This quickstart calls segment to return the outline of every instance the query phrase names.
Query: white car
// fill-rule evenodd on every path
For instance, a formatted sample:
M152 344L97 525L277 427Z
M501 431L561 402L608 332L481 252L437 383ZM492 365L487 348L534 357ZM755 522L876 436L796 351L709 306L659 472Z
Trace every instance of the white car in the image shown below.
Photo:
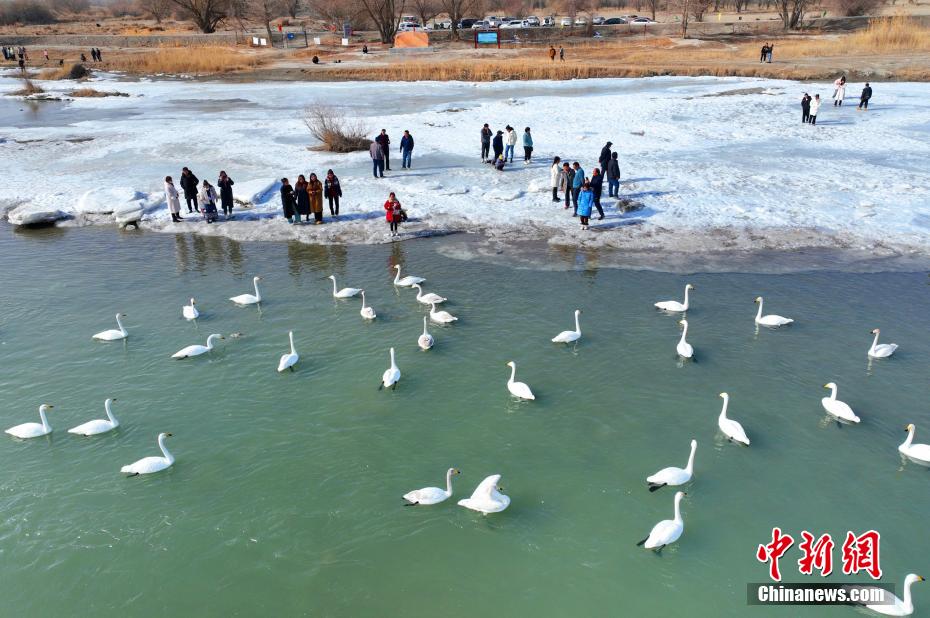
M604 23L605 19L604 17L600 16L596 16L592 18L592 24L595 25L600 25Z
M577 26L587 26L588 22L586 18L582 17L577 17L575 20L574 25Z
M448 20L442 20L434 23L434 28L438 30L447 30L451 29L452 25L452 21L447 19Z
M553 27L555 24L555 18L551 16L547 17L544 17L541 24L542 27Z
M646 24L648 24L657 23L652 20L648 18L644 17L638 17L634 19L629 23Z
M503 21L500 17L494 16L489 16L485 18L485 20L491 28L497 28L501 26Z
M527 21L530 27L539 27L541 22L539 18L535 16L530 16L526 18L526 20Z
M564 27L568 27L572 26L572 19L569 17L563 17L561 20L560 24Z
M417 31L418 29L422 29L418 23L408 22L401 22L398 27L398 32Z
M529 24L527 20L512 20L504 23L499 27L502 29L515 29L530 28Z
M488 22L482 20L474 23L471 27L471 29L478 30L489 30L492 28Z

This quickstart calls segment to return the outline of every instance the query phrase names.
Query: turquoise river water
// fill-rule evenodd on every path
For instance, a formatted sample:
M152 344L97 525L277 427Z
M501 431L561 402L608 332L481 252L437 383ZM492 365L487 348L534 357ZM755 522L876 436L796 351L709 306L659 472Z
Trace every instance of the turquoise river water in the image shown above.
M884 580L899 586L907 572L930 575L927 527L930 472L898 455L906 423L917 423L917 442L930 442L926 273L679 274L598 268L564 254L540 257L570 268L530 268L443 256L443 239L371 247L321 247L91 229L15 231L0 226L3 293L0 297L0 426L37 420L37 405L51 402L52 436L32 440L0 439L0 616L542 616L855 616L852 608L751 608L746 603L746 583L767 581L767 570L754 556L775 525L799 538L801 530L834 534L836 571L845 531L879 530ZM644 478L662 467L686 464L690 439L697 439L696 473L682 506L686 530L679 542L657 555L634 546L658 520L671 518L673 490L647 491ZM415 346L425 311L410 291L391 286L393 263L428 279L427 289L447 296L458 324L432 328L437 347L424 353ZM678 363L676 318L653 310L654 301L679 297L686 281L696 286L688 319L698 362ZM486 475L500 473L511 508L487 517L456 506ZM155 436L170 431L175 467L157 475L124 479L119 467L156 452ZM461 468L453 499L433 507L402 508L403 492L441 483L449 466ZM840 427L826 420L819 402L830 380L862 419L861 425ZM71 436L66 428L103 415L103 399L115 396L120 429L91 439ZM716 430L721 390L731 393L730 413L753 439L750 449L726 443ZM363 287L380 317L371 324L360 319L358 300L335 301L326 276L335 272L341 286ZM210 356L174 362L169 355L215 331L228 336ZM766 297L766 311L796 318L792 328L755 332L753 298ZM866 354L873 327L901 346L894 358L869 365ZM510 359L539 399L527 403L512 401L505 387ZM582 341L575 347L556 346L548 339L570 326L572 310L582 308ZM254 274L264 277L262 309L235 307L227 297L250 291ZM395 392L376 389L393 345L403 377ZM119 311L131 335L125 344L92 342L91 334L114 326ZM301 360L296 373L275 373L292 328ZM796 546L781 561L787 581L818 581L798 575ZM182 320L179 307L194 295L204 316L194 324ZM919 614L930 606L930 584L913 587ZM828 581L866 581L836 573Z

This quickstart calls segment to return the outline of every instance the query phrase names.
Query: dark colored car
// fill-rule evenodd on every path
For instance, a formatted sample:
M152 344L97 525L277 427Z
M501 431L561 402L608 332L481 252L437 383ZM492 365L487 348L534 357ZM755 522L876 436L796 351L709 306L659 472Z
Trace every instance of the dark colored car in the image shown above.
M604 21L604 25L617 25L628 24L627 20L622 18L616 17L614 18L610 18Z
M470 29L475 23L479 21L478 19L474 18L468 18L460 20L458 28L461 29Z

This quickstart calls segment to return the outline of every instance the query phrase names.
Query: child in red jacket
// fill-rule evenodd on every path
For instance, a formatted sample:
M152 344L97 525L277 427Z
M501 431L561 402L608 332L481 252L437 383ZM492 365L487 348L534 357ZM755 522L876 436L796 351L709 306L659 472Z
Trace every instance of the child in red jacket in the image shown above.
M391 236L393 237L398 235L398 228L403 218L403 210L401 204L396 198L395 193L391 192L388 199L384 204L384 208L386 212L386 219L389 224L391 232Z

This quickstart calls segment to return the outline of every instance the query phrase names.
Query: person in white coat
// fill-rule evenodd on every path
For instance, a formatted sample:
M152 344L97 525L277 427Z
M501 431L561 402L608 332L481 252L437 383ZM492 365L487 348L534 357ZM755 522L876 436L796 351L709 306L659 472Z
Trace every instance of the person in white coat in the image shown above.
M811 125L816 125L816 118L820 107L822 103L822 101L819 96L819 94L816 94L810 104L810 108L809 121Z
M555 156L550 171L550 182L552 190L552 201L556 203L562 202L558 196L558 190L563 181L562 178L562 171L561 160L559 156Z
M517 144L517 135L513 127L509 126L505 127L507 132L505 140L505 151L504 156L505 160L512 163L516 142Z
M846 78L847 77L843 76L834 81L835 90L834 95L834 106L842 106L843 100L845 96L846 82Z
M180 216L180 205L179 194L176 187L175 187L171 176L166 176L164 186L166 197L166 199L173 222L179 222L183 220Z

